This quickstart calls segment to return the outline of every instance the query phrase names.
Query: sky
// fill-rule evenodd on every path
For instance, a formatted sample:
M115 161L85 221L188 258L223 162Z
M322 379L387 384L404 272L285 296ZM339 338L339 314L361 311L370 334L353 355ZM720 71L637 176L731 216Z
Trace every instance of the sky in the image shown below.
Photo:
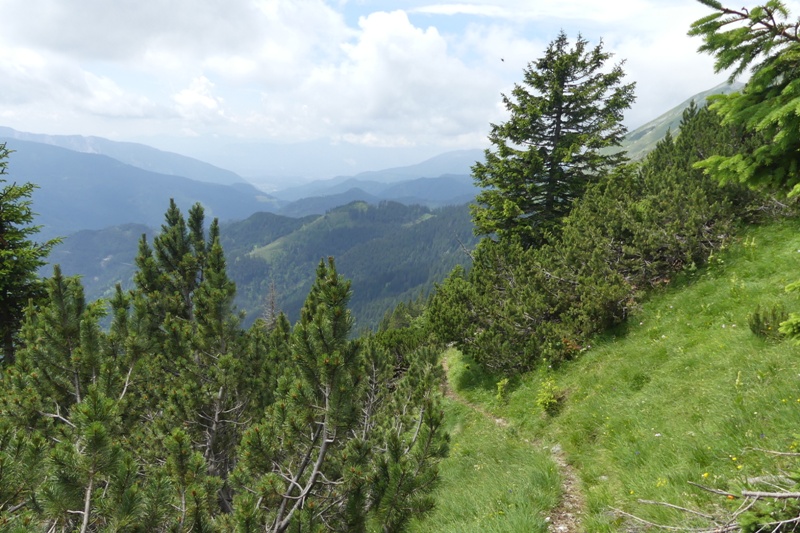
M714 74L712 57L696 53L701 40L686 36L690 24L710 11L696 0L464 0L448 3L425 0L75 0L0 0L0 125L35 133L95 135L117 140L199 139L234 139L285 143L324 139L380 147L434 147L443 151L485 146L490 124L505 120L501 97L522 79L523 68L540 56L562 28L573 41L580 34L594 45L601 40L616 62L623 61L628 81L636 82L637 101L626 115L626 124L632 130L681 102L726 80L725 74Z

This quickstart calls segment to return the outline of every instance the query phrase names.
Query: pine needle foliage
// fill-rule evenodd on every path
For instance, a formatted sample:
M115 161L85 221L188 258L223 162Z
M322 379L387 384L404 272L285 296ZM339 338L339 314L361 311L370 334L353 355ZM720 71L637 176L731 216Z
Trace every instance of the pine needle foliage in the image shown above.
M772 0L752 8L729 8L714 0L698 0L712 9L713 13L693 23L689 35L702 37L703 43L698 50L714 56L716 73L731 69L731 81L750 69L751 77L741 92L711 97L712 108L722 116L724 123L742 126L750 133L763 136L764 141L751 150L728 155L712 155L697 165L724 183L741 182L753 187L765 188L794 196L800 193L800 168L796 157L800 139L800 36L800 20L792 20L784 2Z
M441 426L441 370L437 363L438 350L422 347L416 336L393 335L390 340L352 338L353 319L348 308L352 283L338 274L333 259L321 262L298 324L292 326L283 314L243 331L234 304L235 286L229 279L216 220L206 233L202 206L192 207L187 221L175 203L171 201L161 233L150 243L141 238L134 289L126 292L119 287L108 304L112 321L107 331L100 327L107 302L87 303L80 280L63 276L58 266L44 283L45 297L25 309L17 356L0 377L0 529L68 531L317 531L323 528L351 531L403 531L412 515L430 511L440 461L447 452L447 436Z
M621 152L608 152L601 149L619 145L626 131L622 123L623 113L634 100L634 84L623 84L622 62L609 69L605 68L611 54L603 50L602 42L592 48L580 34L572 45L563 30L549 45L541 58L528 64L521 84L516 84L510 95L501 99L511 118L501 124L492 124L489 139L493 146L485 152L486 161L477 163L472 169L475 182L481 189L472 208L477 233L502 238L518 238L526 247L541 243L547 232L555 230L559 221L571 210L573 201L580 197L588 184L598 179L605 171L625 160Z

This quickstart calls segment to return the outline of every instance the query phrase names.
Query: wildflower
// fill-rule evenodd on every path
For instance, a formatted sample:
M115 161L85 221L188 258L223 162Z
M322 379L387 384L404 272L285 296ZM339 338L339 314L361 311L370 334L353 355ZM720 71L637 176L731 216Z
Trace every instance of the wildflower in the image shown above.
M701 477L705 479L706 478L708 478L709 474L708 472L704 472Z

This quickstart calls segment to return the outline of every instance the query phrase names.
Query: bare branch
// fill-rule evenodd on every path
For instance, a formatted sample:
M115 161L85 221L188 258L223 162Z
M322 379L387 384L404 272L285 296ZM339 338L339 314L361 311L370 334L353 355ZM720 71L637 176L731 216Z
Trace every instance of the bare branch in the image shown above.
M679 510L690 514L694 514L709 520L713 520L716 518L711 515L708 515L691 509L679 506L665 502L661 502L648 500L638 499L639 502L644 504L657 505Z

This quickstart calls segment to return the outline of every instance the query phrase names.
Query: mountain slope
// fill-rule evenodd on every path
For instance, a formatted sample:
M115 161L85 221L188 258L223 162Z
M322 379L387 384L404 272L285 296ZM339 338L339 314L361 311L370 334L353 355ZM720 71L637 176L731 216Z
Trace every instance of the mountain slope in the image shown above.
M671 130L674 135L678 132L683 112L693 102L699 106L705 105L708 97L717 94L728 94L740 90L744 85L740 83L729 84L725 83L695 95L651 121L628 133L623 140L622 148L628 153L628 157L634 160L640 159L653 149L658 142Z
M574 361L508 381L505 399L497 400L499 377L481 373L477 365L455 354L450 358L449 382L472 402L509 421L506 439L540 440L565 452L570 463L578 470L586 500L580 532L640 531L639 524L616 509L677 530L714 530L701 516L646 502L661 502L699 511L722 521L741 505L742 499L726 499L725 492L737 495L745 487L774 491L755 480L779 483L781 473L796 470L796 458L768 452L789 452L797 447L796 429L800 423L798 380L800 373L800 348L788 342L755 336L748 326L748 317L760 306L782 305L791 310L798 309L797 297L784 293L785 284L796 279L797 251L800 247L795 219L752 228L731 240L730 246L705 269L690 271L651 298L629 318L626 325L593 340ZM471 475L475 465L492 455L496 442L477 442L466 425L453 421L452 455L442 465L443 483L438 490L439 508L411 531L519 531L511 525L520 512L512 505L517 489L506 498L485 498L495 485ZM455 526L450 513L457 502L469 502L468 510ZM550 395L559 405L548 415L540 404ZM551 490L543 479L530 493ZM698 484L723 493L716 495L690 484ZM512 464L503 467L510 472L525 467ZM459 501L451 502L450 493L458 494Z
M174 153L160 150L143 144L113 141L102 137L71 135L50 135L22 132L6 127L0 127L0 138L8 140L12 139L52 145L78 152L105 155L129 165L156 173L175 176L181 176L198 181L228 185L247 182L240 176L234 173L199 160Z
M147 171L123 163L104 155L81 153L54 146L15 139L9 139L6 146L14 151L9 161L9 176L17 181L29 181L39 186L33 196L33 208L38 214L37 223L42 224L42 237L63 236L84 229L97 229L127 223L139 223L154 227L159 225L170 198L174 198L180 207L186 209L196 202L203 203L209 218L217 217L223 220L244 218L258 211L268 210L273 204L271 199L251 186L240 184L233 186L205 183L178 176L170 176Z

